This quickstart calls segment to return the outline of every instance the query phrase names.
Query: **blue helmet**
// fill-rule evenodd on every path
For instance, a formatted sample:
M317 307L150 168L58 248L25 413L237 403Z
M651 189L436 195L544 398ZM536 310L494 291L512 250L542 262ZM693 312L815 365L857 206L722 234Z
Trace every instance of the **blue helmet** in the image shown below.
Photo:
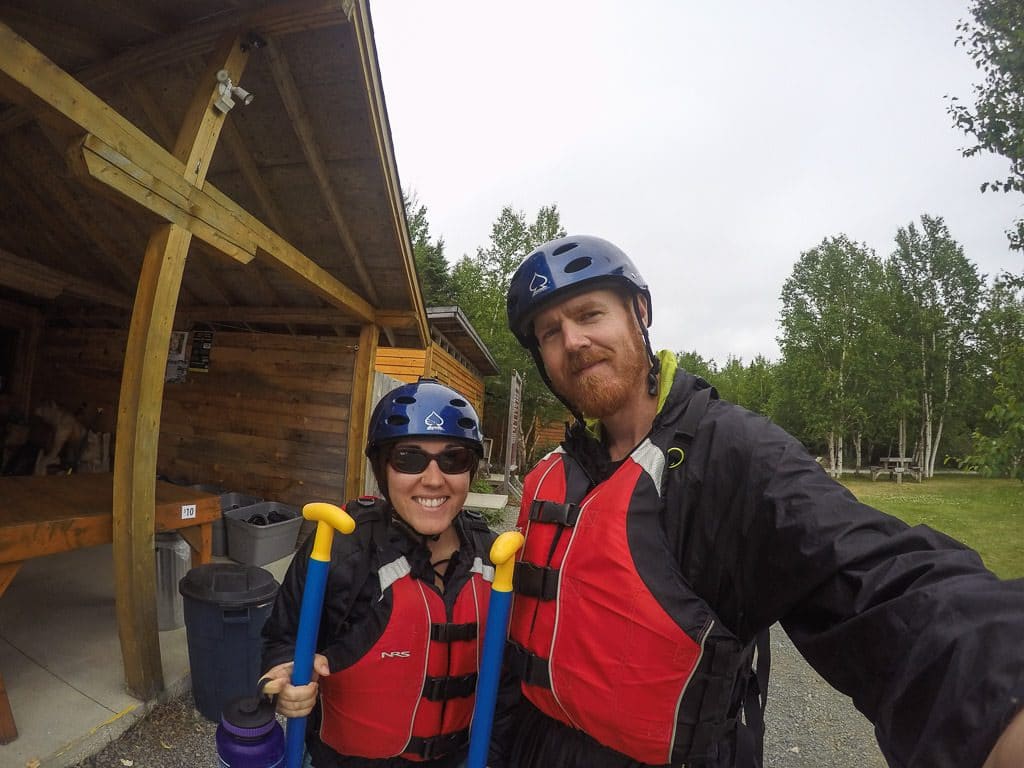
M366 455L373 459L383 445L401 439L413 437L455 439L466 443L481 456L483 452L479 419L473 407L461 394L432 378L422 377L415 383L402 385L387 393L377 404L370 419Z
M536 249L523 261L512 278L507 295L507 315L510 329L524 348L532 349L537 346L532 331L532 321L538 310L556 298L562 298L576 290L621 285L633 293L641 293L647 301L649 326L651 314L651 298L648 286L631 260L621 249L606 240L591 236L568 236L547 242Z

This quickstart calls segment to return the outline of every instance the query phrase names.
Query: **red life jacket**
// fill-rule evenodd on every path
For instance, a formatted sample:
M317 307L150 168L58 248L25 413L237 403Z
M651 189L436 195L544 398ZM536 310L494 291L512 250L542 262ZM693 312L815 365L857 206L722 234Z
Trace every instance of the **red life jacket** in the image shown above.
M518 524L527 536L515 573L515 598L510 626L510 660L522 675L524 695L546 715L585 732L599 742L645 764L662 765L714 754L731 723L728 718L735 670L741 654L741 644L722 626L710 607L686 584L667 546L660 521L662 477L665 466L664 451L645 440L608 479L593 488L577 462L560 451L548 455L527 478Z
M320 740L341 754L371 758L401 757L413 761L433 759L458 749L467 744L489 597L488 581L493 580L493 567L476 563L473 574L458 593L451 616L447 616L442 596L430 586L411 577L407 559L401 557L378 570L382 595L387 588L393 591L393 604L387 627L365 656L353 664L320 680L320 699L323 713ZM486 581L481 571L489 573Z

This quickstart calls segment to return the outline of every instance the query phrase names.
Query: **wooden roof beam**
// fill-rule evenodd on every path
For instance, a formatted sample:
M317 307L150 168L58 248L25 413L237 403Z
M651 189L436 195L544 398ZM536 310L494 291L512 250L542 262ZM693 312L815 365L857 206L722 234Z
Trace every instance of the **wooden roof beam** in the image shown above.
M307 325L335 325L348 319L339 313L338 309L332 307L316 308L267 306L180 306L177 312L178 317L191 322L244 322Z
M82 28L68 25L50 15L41 15L5 4L0 5L0 12L5 22L13 24L45 48L52 47L78 59L88 60L105 59L110 53L95 40L84 37Z
M375 309L361 297L250 214L237 207L232 201L209 184L200 189L166 171L163 166L152 165L150 173L91 134L69 153L69 161L82 176L93 180L184 228L210 245L243 263L248 263L256 254L262 254L267 264L300 279L313 292L364 321L374 321Z
M239 322L241 321L305 325L336 325L342 318L337 309L332 307L313 308L268 306L221 306L180 306L177 313L179 318L184 318L191 322ZM408 329L416 326L418 319L413 311L396 311L394 312L378 312L376 321L379 326L386 328Z
M368 4L368 0L353 0L351 10L352 23L361 56L365 90L368 95L368 110L378 147L378 156L381 160L381 173L387 183L396 239L405 265L406 289L418 318L417 327L421 341L425 346L429 343L430 333L421 291L416 275L415 259L405 216L404 203L399 183L389 123L385 106Z
M96 222L92 211L75 195L63 179L54 179L54 183L50 184L46 187L50 205L55 206L69 216L73 227L77 227L95 246L98 259L111 278L126 295L133 295L138 279L138 271L136 267L127 263L121 246L114 241L103 226ZM20 133L14 133L6 139L14 147L20 159L38 157L38 150ZM59 137L44 128L43 133L59 152L63 150ZM37 170L40 166L34 159L32 163Z
M396 311L378 311L377 316L377 321L380 326L387 328L395 328L402 329L415 328L418 326L420 318L416 312L412 310L398 310Z
M223 142L234 158L238 169L259 201L265 217L275 232L290 242L292 234L284 216L275 202L272 193L263 178L262 174L237 127L229 120L225 125L222 137Z
M351 15L352 0L342 0L339 7L338 0L307 0L298 2L283 2L257 10L204 18L194 26L132 48L119 55L75 71L75 79L92 89L109 80L141 75L156 68L170 65L188 58L208 55L213 49L218 39L227 31L242 28L250 28L264 35L286 34L297 31L333 26L346 22ZM35 118L32 110L19 106L8 109L0 115L0 135Z
M168 222L157 227L151 232L144 255L127 338L119 399L113 478L113 543L117 618L127 689L138 697L147 700L164 688L154 596L156 592L153 543L157 449L168 347L192 234L185 228ZM247 65L248 53L239 46L239 34L224 35L195 90L174 144L173 160L181 164L183 183L200 187L204 183L225 115L211 107L216 96L212 72L227 67L239 75ZM199 539L198 561L210 559L207 531ZM147 149L165 152L148 140Z
M177 139L167 119L166 112L153 98L151 90L143 85L138 78L125 81L125 88L130 97L140 106L164 148L172 148ZM217 274L203 260L190 260L190 266L201 273L203 282L227 305L232 302L229 292ZM199 80L200 75L198 71L186 65L186 69ZM221 134L231 124L225 119ZM182 284L182 289L191 295Z
M0 284L36 296L52 300L58 296L65 294L87 299L106 305L125 308L131 306L131 297L96 283L41 265L34 261L22 258L0 248Z
M186 166L118 113L0 22L0 76L28 102L45 110L40 119L57 122L65 129L90 132L69 159L76 170L86 178L91 177L184 228L245 264L259 251L267 255L270 264L300 279L309 289L362 320L373 323L374 307L208 183L201 190L186 178Z
M271 66L271 71L278 90L289 116L291 125L300 143L303 153L316 180L322 197L339 237L366 294L374 305L380 305L380 300L375 287L342 212L340 201L334 189L327 166L314 134L311 122L284 54L280 51L273 39L268 39L265 51Z
M158 36L162 36L171 32L166 19L149 9L141 7L139 3L120 0L89 0L90 6L112 18L116 18L121 25L132 28L141 29Z

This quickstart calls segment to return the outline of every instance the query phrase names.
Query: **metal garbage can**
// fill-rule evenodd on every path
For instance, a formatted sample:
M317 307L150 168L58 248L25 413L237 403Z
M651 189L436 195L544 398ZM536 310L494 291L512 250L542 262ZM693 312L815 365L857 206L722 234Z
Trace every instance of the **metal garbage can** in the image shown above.
M184 622L182 597L178 590L179 583L189 570L191 558L191 549L188 543L178 534L174 532L155 533L155 550L158 630L163 631L177 629L183 626Z
M184 618L192 682L193 699L197 710L211 721L219 722L224 703L236 697L253 695L261 672L261 630L269 614L279 586L271 573L263 568L235 563L210 563L191 569L180 582L179 589L184 599Z

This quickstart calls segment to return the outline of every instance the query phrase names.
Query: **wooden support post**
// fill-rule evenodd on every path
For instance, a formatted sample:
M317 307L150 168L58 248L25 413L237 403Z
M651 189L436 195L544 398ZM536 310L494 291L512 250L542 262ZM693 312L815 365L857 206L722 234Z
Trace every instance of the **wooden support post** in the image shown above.
M166 223L151 236L144 258L128 338L119 400L113 490L113 545L118 627L128 691L144 701L151 698L164 688L157 627L154 534L156 460L165 369L173 317L191 236L185 229Z
M22 565L22 561L4 563L0 564L0 598L4 594L18 571Z
M5 685L2 674L0 672L0 744L6 744L17 738L18 734L16 726L10 706Z
M200 525L179 529L178 532L191 548L191 566L195 567L212 561L212 536L213 526L210 522Z
M352 499L362 495L365 478L364 448L366 443L368 422L372 405L374 365L380 328L373 324L364 324L361 329L359 344L354 368L349 413L346 472L345 499Z
M192 234L183 227L170 223L159 226L151 235L144 257L128 336L119 404L113 490L113 541L118 624L127 688L136 697L148 701L164 687L156 616L154 534L156 463L165 369L172 326ZM174 147L174 159L182 163L185 181L202 188L225 115L211 107L215 94L215 80L205 77L199 83ZM235 78L239 78L249 55L241 50L238 35L228 35L213 56L207 72L230 67Z

